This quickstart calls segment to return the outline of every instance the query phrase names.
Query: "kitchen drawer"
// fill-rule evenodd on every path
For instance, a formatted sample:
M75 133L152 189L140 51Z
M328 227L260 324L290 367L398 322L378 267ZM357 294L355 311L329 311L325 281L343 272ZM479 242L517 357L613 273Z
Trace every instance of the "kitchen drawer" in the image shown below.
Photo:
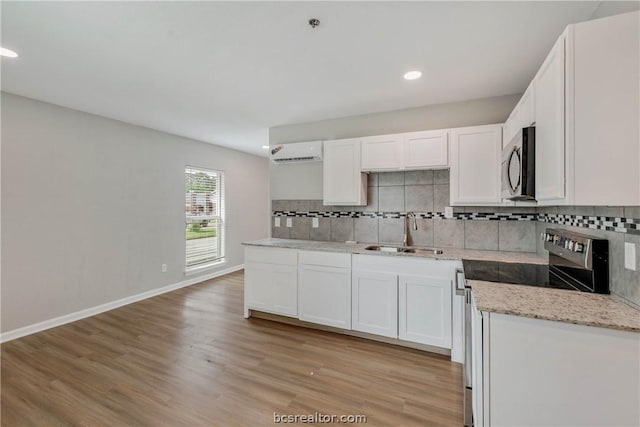
M423 275L443 277L452 277L456 268L460 267L461 263L458 261L440 260L420 257L373 255L358 255L353 255L353 262L352 266L353 270L375 272L417 275Z
M299 263L306 265L325 266L330 267L347 268L351 268L351 254L345 253L322 252L310 251L299 251Z
M297 251L291 249L273 248L257 247L247 246L245 249L245 263L250 262L256 262L260 263L282 265L297 266Z

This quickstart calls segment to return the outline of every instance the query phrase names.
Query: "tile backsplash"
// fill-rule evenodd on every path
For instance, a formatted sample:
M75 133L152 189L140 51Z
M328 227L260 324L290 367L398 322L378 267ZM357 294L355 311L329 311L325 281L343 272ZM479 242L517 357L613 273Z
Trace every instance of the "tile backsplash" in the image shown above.
M578 207L552 207L538 208L539 216L536 225L538 234L542 232L547 228L560 228L609 240L609 270L611 293L640 309L640 207L592 207L580 206ZM624 246L625 242L635 243L636 247L636 271L626 269L624 265ZM547 251L543 248L542 241L538 239L536 248L537 252L546 255ZM590 228L585 228L585 222L589 223Z
M640 246L640 207L552 207L546 208L524 207L456 207L453 219L444 218L444 208L449 205L449 170L369 173L367 206L324 206L322 200L272 200L272 237L309 240L340 241L354 240L364 243L402 244L405 230L406 212L417 213L417 231L410 227L408 237L410 245L444 248L458 248L546 253L538 236L547 228L563 228L608 239L610 243L610 280L612 293L636 306L640 306L640 272L624 269L624 242L632 242ZM275 227L275 217L281 217L280 227ZM287 228L285 218L292 218L292 226ZM638 248L636 265L640 266L640 247ZM318 219L318 227L312 227L313 217Z
M536 228L533 222L535 215L525 215L530 209L482 208L472 209L474 213L466 213L464 208L456 208L456 220L444 219L444 208L449 205L449 170L430 171L390 172L368 175L368 206L324 206L321 200L272 200L273 216L286 216L292 218L292 227L287 228L284 220L278 228L272 220L272 237L284 238L339 241L354 240L365 243L402 244L405 230L405 213L411 211L418 213L417 230L409 229L409 243L414 245L456 248L504 250L536 252ZM318 228L312 228L311 217L318 217ZM491 217L496 211L498 216Z

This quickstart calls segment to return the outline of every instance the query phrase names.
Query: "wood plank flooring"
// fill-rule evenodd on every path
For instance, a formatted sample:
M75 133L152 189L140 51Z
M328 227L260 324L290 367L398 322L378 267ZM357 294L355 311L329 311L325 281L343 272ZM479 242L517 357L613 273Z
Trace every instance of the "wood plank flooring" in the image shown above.
M369 426L462 426L461 366L450 362L447 357L348 336L283 324L262 319L242 318L243 272L238 272L120 308L112 311L3 344L1 351L1 426L251 426L274 425L274 414L364 414Z

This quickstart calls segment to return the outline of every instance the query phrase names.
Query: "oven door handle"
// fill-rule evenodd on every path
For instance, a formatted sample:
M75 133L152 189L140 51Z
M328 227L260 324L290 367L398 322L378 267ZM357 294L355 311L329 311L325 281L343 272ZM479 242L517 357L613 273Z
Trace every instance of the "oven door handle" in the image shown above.
M463 296L465 296L465 283L464 272L461 268L457 268L455 271L455 289L456 295Z

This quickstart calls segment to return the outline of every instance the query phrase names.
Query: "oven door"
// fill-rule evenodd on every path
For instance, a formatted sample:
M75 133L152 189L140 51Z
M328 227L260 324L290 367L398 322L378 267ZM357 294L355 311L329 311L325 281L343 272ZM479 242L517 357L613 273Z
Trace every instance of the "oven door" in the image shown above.
M522 190L523 168L522 137L522 132L519 132L517 136L503 149L502 158L502 197L505 199L519 199L523 194Z

